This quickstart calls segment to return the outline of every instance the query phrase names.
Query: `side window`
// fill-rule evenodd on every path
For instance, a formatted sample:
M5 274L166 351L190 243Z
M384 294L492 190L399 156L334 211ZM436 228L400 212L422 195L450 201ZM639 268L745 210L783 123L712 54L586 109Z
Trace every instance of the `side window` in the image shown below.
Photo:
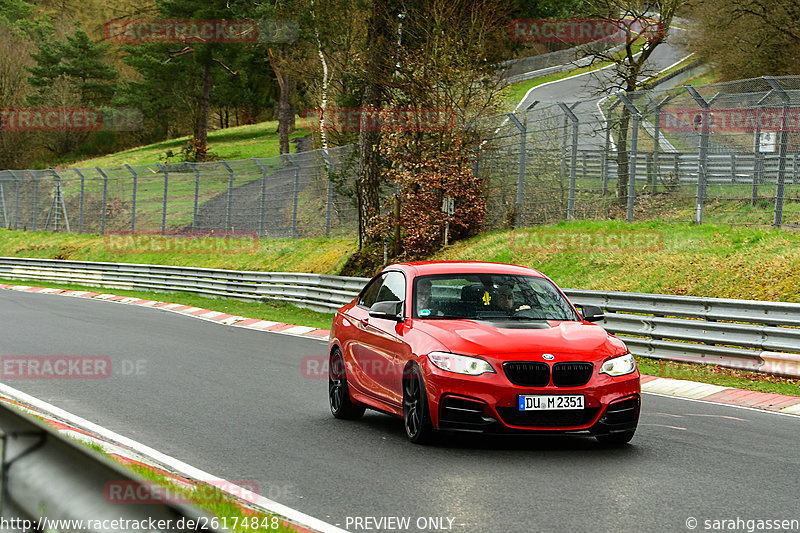
M362 292L357 303L360 306L370 308L376 301L379 290L381 287L385 276L381 275L373 279Z
M377 296L376 302L388 301L391 302L403 301L405 293L405 278L403 274L399 272L389 272L386 276Z

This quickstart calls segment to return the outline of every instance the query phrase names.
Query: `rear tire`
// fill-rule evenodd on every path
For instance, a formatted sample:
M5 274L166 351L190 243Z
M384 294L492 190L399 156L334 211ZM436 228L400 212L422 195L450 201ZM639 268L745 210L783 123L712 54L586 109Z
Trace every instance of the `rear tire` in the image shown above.
M409 441L416 444L424 444L430 442L434 432L431 422L428 405L427 394L421 371L417 365L413 365L410 369L403 381L403 418L406 435Z
M633 437L635 433L635 430L626 431L612 434L602 435L596 435L595 437L599 444L605 447L618 447L627 444Z
M329 373L329 403L331 411L334 417L338 419L346 419L353 420L361 418L365 411L366 407L353 401L350 396L346 373L346 368L343 356L340 350L337 347L332 353L330 358Z

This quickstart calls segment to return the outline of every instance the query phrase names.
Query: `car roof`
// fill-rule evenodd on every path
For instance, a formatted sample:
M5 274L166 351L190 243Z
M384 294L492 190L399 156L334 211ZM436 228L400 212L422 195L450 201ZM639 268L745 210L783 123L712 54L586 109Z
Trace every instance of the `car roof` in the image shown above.
M531 275L546 278L541 272L529 267L502 263L471 261L421 261L415 262L396 263L388 266L383 270L399 269L415 276L442 274L465 273L485 273L519 275Z

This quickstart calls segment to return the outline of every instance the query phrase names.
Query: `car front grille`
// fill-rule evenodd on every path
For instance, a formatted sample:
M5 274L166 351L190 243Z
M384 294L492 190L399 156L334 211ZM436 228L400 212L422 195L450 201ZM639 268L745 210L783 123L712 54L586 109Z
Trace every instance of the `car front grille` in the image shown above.
M545 387L549 384L550 378L550 371L549 367L546 363L538 362L505 362L503 366L507 378L515 385L530 387Z
M587 408L579 410L526 411L520 411L513 407L499 407L498 411L504 422L510 425L528 427L554 428L583 426L591 422L598 410L597 408Z
M591 378L593 371L593 364L586 362L564 362L553 364L552 374L553 384L558 387L576 387L585 385Z

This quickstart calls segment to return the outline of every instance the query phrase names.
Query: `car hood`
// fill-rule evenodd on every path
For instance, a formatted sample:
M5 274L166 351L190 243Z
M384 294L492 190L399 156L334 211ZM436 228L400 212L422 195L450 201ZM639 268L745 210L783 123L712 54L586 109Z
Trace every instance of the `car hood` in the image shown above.
M588 356L599 357L618 355L626 351L624 343L606 332L603 328L595 324L576 322L529 322L503 321L491 322L464 320L416 320L413 327L437 340L450 352L476 355L489 354L495 356L502 355L509 359L524 358L534 354L550 353L564 355L571 359L584 359Z

